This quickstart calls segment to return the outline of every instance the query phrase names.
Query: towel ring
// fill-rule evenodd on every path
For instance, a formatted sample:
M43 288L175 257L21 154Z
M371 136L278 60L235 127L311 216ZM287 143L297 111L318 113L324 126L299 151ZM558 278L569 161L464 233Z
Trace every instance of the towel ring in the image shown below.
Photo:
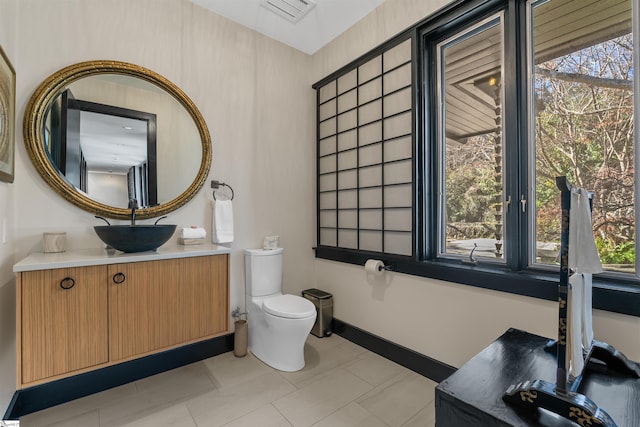
M231 191L231 195L230 200L234 200L234 192L233 188L229 185L225 183L217 181L211 181L211 186L213 189L212 195L214 200L218 200L216 198L216 190L220 188L221 186L223 187L227 187Z

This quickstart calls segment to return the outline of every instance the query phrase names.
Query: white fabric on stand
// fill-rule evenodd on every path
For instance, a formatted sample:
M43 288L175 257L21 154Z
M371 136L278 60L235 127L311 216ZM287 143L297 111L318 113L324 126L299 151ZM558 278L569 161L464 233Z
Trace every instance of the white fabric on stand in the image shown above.
M212 239L213 243L233 243L234 235L233 212L232 201L230 200L212 200L213 215L212 218L213 221L212 226Z
M594 337L592 322L592 273L582 273L583 283L584 281L583 302L584 306L582 328L582 344L585 349L589 348Z
M577 272L594 274L602 272L602 266L593 235L592 221L590 204L588 191L580 188L573 188L571 195L571 201L569 231L569 255L568 266Z
M574 377L579 376L583 369L584 365L584 360L582 348L584 301L584 282L582 274L577 273L569 278L570 285L568 295L567 328L566 343L567 341L567 356L565 369Z
M602 266L594 239L589 194L585 189L575 188L571 192L571 203L569 223L569 252L568 267L576 272L569 279L569 289L567 321L567 371L576 378L581 373L584 366L583 347L588 350L593 339L592 316L592 274L602 272Z

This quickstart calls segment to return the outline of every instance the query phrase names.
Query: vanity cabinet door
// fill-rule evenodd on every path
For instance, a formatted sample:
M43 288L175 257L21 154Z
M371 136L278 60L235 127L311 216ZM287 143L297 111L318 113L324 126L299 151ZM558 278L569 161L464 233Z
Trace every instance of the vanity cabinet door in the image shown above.
M107 315L107 287L104 279L106 270L105 266L71 268L24 272L20 273L18 294L21 324L20 348L21 356L21 383L25 384L108 362Z
M217 255L112 265L109 266L109 295L110 361L116 361L228 332L228 276L228 255Z
M222 334L228 332L229 326L228 263L228 255L217 255L184 259L180 266L180 276L183 284L178 294L177 308L178 340L184 342L196 340L204 337Z

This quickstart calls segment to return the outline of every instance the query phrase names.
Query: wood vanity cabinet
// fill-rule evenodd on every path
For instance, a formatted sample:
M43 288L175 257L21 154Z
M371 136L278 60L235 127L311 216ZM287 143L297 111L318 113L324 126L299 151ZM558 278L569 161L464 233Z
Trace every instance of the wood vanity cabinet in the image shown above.
M20 274L19 289L21 300L18 307L21 314L21 327L22 383L27 383L108 362L107 331L107 289L104 266L89 266L91 267L70 268L24 272Z
M17 279L18 361L18 388L24 387L107 366L160 351L224 334L229 332L229 290L228 254L220 254L144 261L20 272Z
M110 360L117 361L171 346L177 343L185 343L227 331L228 308L226 256L213 256L163 260L139 263L117 264L108 266L109 286L109 348Z

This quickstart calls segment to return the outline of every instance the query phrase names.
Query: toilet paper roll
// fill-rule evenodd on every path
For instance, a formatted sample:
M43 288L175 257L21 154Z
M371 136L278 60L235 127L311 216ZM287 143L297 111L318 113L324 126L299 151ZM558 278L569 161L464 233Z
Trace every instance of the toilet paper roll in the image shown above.
M380 260L371 259L367 260L364 267L366 272L369 273L379 276L383 274L385 271L384 267L385 267L384 263Z

